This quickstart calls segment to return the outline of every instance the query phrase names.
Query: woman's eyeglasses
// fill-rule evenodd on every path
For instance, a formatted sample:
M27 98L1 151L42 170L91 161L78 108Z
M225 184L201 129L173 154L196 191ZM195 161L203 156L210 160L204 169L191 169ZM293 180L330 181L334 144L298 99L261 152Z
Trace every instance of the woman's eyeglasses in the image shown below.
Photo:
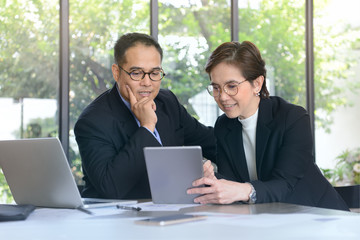
M207 86L207 90L210 95L214 97L219 97L223 89L224 92L230 96L233 96L237 94L238 92L238 86L242 83L248 81L246 80L245 80L241 82L229 82L224 85L222 89L221 88L219 85L215 84L211 84Z

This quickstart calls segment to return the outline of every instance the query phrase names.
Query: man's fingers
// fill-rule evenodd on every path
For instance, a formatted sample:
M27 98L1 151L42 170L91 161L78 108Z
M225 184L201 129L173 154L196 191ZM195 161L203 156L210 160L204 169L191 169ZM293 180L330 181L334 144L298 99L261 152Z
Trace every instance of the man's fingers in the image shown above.
M152 108L155 112L156 110L156 105L154 101L152 101Z
M151 105L151 107L155 112L156 110L156 106L155 102L151 99L147 97L142 98L138 101L133 93L131 89L128 85L126 85L127 91L129 95L129 98L131 107L132 107L136 104L140 105L147 104L149 101Z
M135 96L132 91L128 85L126 85L127 91L129 95L129 98L131 106L132 106L137 103L137 100Z

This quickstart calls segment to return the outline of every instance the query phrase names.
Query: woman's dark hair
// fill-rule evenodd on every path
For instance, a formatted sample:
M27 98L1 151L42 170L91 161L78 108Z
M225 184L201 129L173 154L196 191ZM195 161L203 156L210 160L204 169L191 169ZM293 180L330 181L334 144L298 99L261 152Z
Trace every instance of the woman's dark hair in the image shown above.
M114 47L114 61L119 65L126 63L125 54L127 49L128 49L138 44L142 44L146 46L153 46L156 48L160 55L162 61L163 53L162 48L156 40L150 36L145 34L139 33L127 33L120 37L117 41Z
M260 98L269 98L269 93L266 86L266 73L265 62L262 58L259 49L252 43L248 41L244 41L241 43L233 41L235 42L226 42L217 47L214 51L209 58L207 63L205 69L209 76L214 67L223 62L227 63L239 68L242 73L244 78L252 84L254 80L260 76L264 76L264 81L262 87L260 91Z

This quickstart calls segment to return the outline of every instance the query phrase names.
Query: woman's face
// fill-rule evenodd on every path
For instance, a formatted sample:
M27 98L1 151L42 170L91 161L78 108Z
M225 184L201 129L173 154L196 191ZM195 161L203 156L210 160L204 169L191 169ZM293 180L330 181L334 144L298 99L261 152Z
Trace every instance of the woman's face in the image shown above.
M260 97L256 94L260 92L263 80L263 77L261 76L254 80L252 84L244 78L240 70L236 67L230 64L222 62L214 67L210 73L211 80L211 84L215 87L220 89L220 95L214 98L221 110L226 114L228 118L237 118L244 119L249 117L253 115L257 110L260 102ZM232 96L228 95L224 90L224 85L226 84L232 88L237 87L237 93Z

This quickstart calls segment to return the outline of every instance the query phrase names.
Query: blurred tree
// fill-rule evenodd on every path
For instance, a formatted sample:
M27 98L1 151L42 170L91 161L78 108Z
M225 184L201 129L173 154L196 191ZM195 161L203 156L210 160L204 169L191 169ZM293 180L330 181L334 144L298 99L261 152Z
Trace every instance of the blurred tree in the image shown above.
M70 123L72 128L78 117L85 107L100 94L111 87L114 82L111 71L111 66L113 62L113 46L118 37L125 33L135 31L149 34L149 25L150 19L149 6L149 2L138 0L124 0L120 1L106 0L83 0L81 1L71 1L70 12L70 90Z
M14 201L10 190L8 185L7 185L5 177L0 167L0 203L12 203Z
M11 97L16 99L28 97L45 98L56 98L58 86L58 59L59 55L58 50L59 21L57 8L59 3L52 1L36 1L14 0L1 0L0 5L0 97Z
M179 4L172 4L172 1L165 1L159 5L159 31L160 35L159 40L165 51L165 56L163 64L167 75L161 86L171 89L177 96L182 104L186 107L190 114L196 117L196 113L189 102L189 99L205 89L209 83L209 79L204 70L205 65L208 57L213 50L224 41L230 41L230 6L228 1L224 0L215 1L205 0L199 1L184 1L179 7Z
M262 0L258 8L244 8L239 10L240 26L240 32L239 37L240 41L247 40L254 42L259 48L263 56L266 61L269 79L273 85L273 90L272 95L278 95L293 103L306 107L305 61L305 1L283 0ZM317 21L322 18L322 10L328 5L328 0L318 0L316 3L316 9L314 19L314 38L316 39L314 49L315 64L314 68L316 117L316 126L330 133L330 127L333 121L332 112L339 107L352 105L345 97L346 86L355 91L359 91L359 85L355 85L348 80L349 74L349 69L358 61L348 55L341 59L339 59L335 52L344 51L349 51L355 43L360 41L360 30L355 30L357 34L354 34L354 30L339 28L336 25L326 28L317 25ZM343 29L334 33L332 29ZM337 83L342 81L342 85Z

